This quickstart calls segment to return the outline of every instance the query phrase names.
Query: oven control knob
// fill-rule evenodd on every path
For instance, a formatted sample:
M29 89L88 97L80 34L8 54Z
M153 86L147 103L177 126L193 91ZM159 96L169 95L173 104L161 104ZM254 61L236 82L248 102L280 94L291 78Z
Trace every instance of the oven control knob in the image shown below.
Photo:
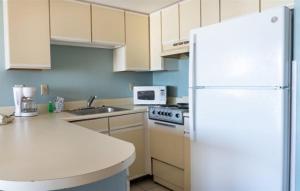
M152 114L155 115L157 113L154 111L152 111Z
M172 113L170 111L168 114L169 117L172 117Z
M177 118L181 117L180 116L180 114L178 113L174 116Z
M161 115L161 111L158 111L158 115Z

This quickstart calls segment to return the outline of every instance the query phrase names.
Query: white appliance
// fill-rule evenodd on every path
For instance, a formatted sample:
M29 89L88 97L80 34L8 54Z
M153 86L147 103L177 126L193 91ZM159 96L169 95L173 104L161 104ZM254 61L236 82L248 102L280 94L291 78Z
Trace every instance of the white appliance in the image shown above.
M133 99L134 105L165 105L167 101L167 90L166 86L135 86L133 89Z
M288 8L280 7L263 12L246 16L203 28L196 29L191 32L189 97L190 105L191 151L191 191L288 191L289 187L290 114L291 48L291 13Z
M36 102L35 104L33 97L34 98L36 90L34 87L26 87L22 85L15 85L13 88L14 99L15 105L15 110L14 115L17 117L30 117L38 115L37 106Z

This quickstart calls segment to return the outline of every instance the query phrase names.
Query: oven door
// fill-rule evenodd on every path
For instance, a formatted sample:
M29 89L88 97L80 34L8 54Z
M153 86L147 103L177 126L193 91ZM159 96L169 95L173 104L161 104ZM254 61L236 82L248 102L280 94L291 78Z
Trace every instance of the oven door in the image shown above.
M167 163L181 169L185 168L184 167L184 125L178 125L170 123L162 122L154 120L149 120L150 145L150 152L151 158Z

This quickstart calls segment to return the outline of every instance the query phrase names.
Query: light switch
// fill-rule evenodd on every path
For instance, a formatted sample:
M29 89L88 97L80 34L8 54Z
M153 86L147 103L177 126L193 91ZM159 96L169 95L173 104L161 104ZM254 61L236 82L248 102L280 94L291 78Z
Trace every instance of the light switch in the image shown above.
M41 84L40 88L41 90L41 95L43 96L47 96L48 94L48 85L46 84Z

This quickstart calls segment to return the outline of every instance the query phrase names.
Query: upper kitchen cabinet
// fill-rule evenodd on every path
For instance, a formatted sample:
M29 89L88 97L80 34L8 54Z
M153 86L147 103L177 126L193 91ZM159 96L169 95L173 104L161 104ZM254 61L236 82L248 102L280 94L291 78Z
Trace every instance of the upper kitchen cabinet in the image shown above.
M167 51L178 48L177 47L173 45L178 42L180 37L179 30L179 6L180 5L176 4L162 10L161 12L162 16L162 43L163 51Z
M161 11L162 32L162 51L161 56L168 56L178 54L185 53L189 51L189 33L192 29L197 28L201 26L201 5L200 0L186 0L166 8Z
M40 1L32 0L4 0L3 3L4 35L4 41L5 45L4 49L5 53L5 57L6 69L48 69L51 67L50 54L50 45L49 22L49 5L48 0L38 0Z
M114 50L114 66L113 68L115 72L124 71L149 71L149 66L150 58L149 51L150 53L149 46L149 16L147 15L131 12L125 12L125 33L126 45L122 47L118 48Z
M218 23L219 21L220 23L220 5L219 0L201 0L201 25L204 26L205 26Z
M256 12L259 12L260 2L260 0L220 0L221 4L220 6L221 8L221 21L235 17L244 15Z
M161 39L162 41L161 32L161 13L162 12L158 11L151 14L150 15L150 69L151 71L155 71L164 70L163 60L161 56L162 48Z
M111 47L117 47L121 46L125 44L125 12L122 10L92 4L92 42L98 44L105 45Z
M200 6L201 8L200 1L201 0L186 0L179 3L180 19L179 18L180 28L180 40L183 41L188 41L189 39L189 34L192 29L200 27L201 23Z
M81 43L91 43L91 4L73 0L50 0L50 17L51 39L54 41L61 41Z
M293 7L294 3L294 0L261 0L261 9L262 11L267 9L270 8L280 6L284 6Z

